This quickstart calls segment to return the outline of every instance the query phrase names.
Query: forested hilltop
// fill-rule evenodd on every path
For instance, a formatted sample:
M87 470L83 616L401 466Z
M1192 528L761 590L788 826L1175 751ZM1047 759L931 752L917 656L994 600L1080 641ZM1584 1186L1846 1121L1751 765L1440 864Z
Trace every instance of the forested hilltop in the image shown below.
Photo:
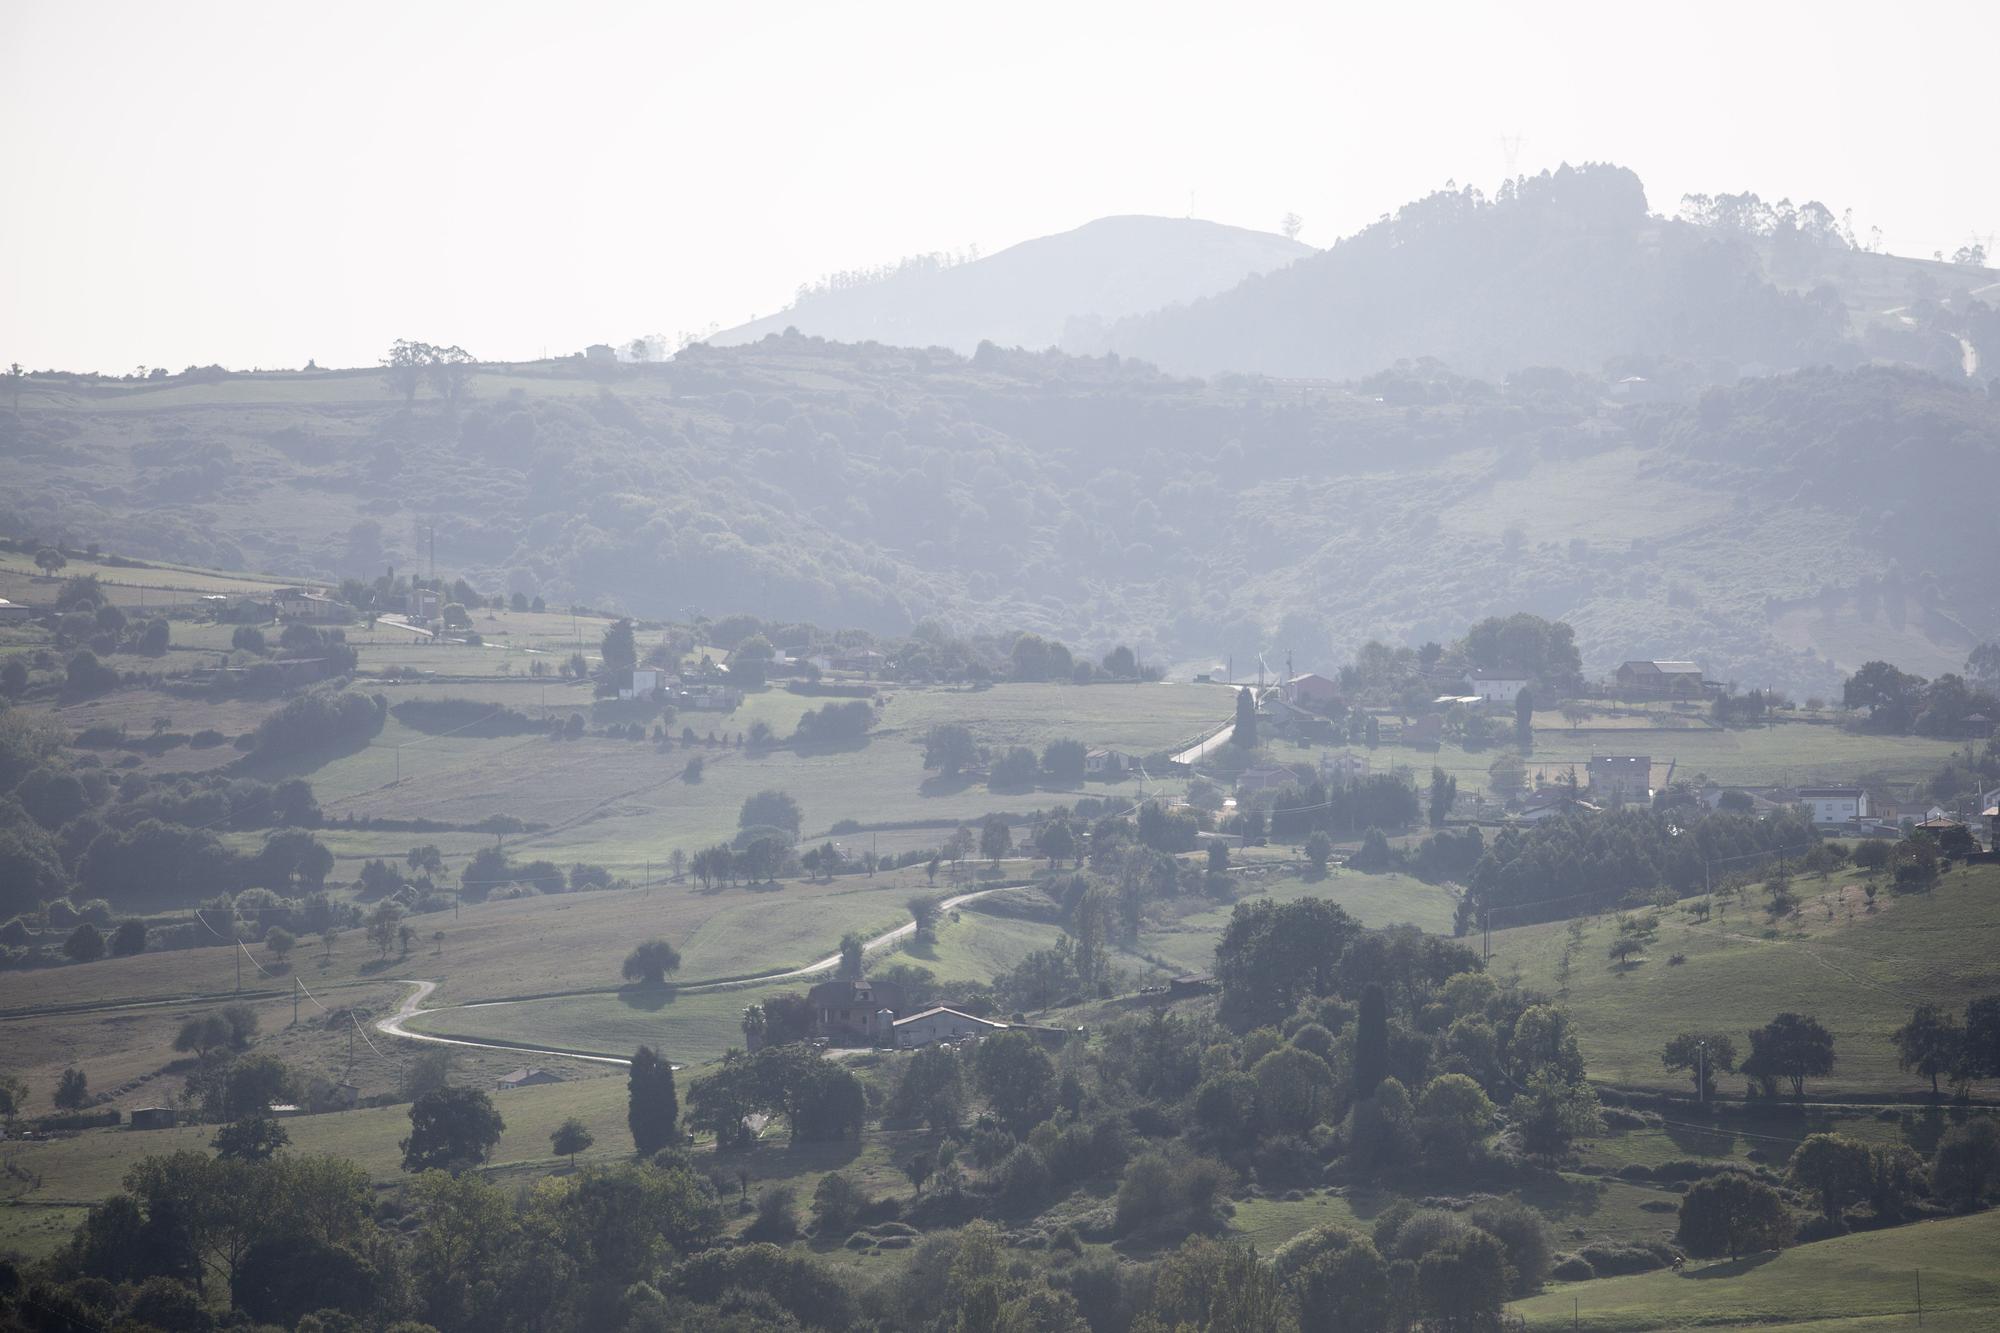
M142 556L332 580L420 562L434 528L438 553L483 593L523 593L659 617L734 611L896 632L933 617L961 632L1038 630L1090 650L1126 641L1150 661L1196 663L1291 651L1300 670L1342 662L1367 637L1420 643L1490 614L1524 608L1570 621L1593 674L1638 657L1697 658L1712 677L1816 692L1874 656L1934 675L1996 629L1985 484L2000 446L2000 406L1987 390L1898 369L1810 370L1664 403L1630 403L1606 380L1558 371L1521 373L1502 386L1411 366L1342 387L1304 390L1253 378L1177 379L1135 362L983 349L972 358L784 335L732 350L692 346L668 364L627 366L574 360L472 369L431 389L371 371L230 375L196 372L139 382L27 375L19 414L0 416L9 476L0 533L80 544L115 534L119 550Z
M1441 189L1312 257L1184 306L1133 315L1094 340L1071 340L1072 351L1119 351L1185 373L1254 372L1274 375L1345 378L1375 373L1405 358L1434 357L1462 372L1492 378L1539 365L1658 378L1664 373L1718 380L1820 364L1850 366L1886 357L1957 375L2000 357L2000 322L1990 304L1999 286L1978 244L1929 263L1877 253L1845 218L1819 203L1766 202L1753 195L1692 196L1654 212L1637 175L1621 166L1589 164L1507 182L1490 198L1470 187Z

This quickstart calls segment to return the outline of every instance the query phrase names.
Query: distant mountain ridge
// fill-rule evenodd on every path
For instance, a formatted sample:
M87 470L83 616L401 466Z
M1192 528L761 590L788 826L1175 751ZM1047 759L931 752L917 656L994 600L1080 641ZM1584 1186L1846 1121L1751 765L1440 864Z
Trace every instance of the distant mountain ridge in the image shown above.
M1033 350L1101 338L1104 327L1126 317L1207 297L1314 253L1310 247L1286 237L1202 220L1130 215L1101 218L1069 231L1026 241L983 258L960 263L915 259L873 279L809 291L791 309L719 333L706 340L714 346L740 345L789 328L830 340L916 347L943 346L968 355L983 341Z
M1999 286L1993 272L1973 264L1912 260L1863 250L1824 205L1766 205L1754 195L1700 197L1690 219L1652 214L1640 178L1623 166L1586 164L1509 182L1491 199L1471 189L1437 191L1316 255L1185 306L1131 315L1093 342L1071 341L1066 350L1081 354L1117 352L1180 374L1248 373L1341 380L1367 377L1402 362L1434 359L1463 374L1496 381L1525 368L1627 373L1677 365L1680 378L1717 382L1817 365L1852 368L1873 359L1900 360L1946 375L1975 372L1982 343L2000 353L2000 322L1970 298Z

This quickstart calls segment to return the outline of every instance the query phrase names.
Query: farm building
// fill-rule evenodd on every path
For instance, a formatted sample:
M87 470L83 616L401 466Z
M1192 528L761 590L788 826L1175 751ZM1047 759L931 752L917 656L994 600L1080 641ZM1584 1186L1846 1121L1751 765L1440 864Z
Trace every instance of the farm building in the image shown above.
M1279 791L1300 785L1300 779L1294 771L1286 767L1268 765L1250 768L1240 775L1236 789L1238 796L1251 796L1266 791Z
M1345 750L1324 754L1320 757L1318 766L1321 779L1331 787L1342 787L1369 776L1371 769L1371 762L1365 754Z
M130 1114L129 1125L132 1130L151 1130L173 1128L177 1123L177 1111L170 1107L145 1107L134 1109Z
M22 623L30 619L34 613L31 607L0 598L0 624Z
M637 668L631 671L629 685L619 690L619 698L624 700L645 699L650 698L656 690L661 689L663 673L655 668Z
M1638 698L1691 698L1701 696L1704 687L1701 670L1694 662L1679 660L1630 660L1620 665L1616 673L1616 683L1620 695Z
M1468 676L1471 686L1471 692L1486 702L1512 704L1522 690L1529 686L1530 681L1528 677L1518 672L1494 671L1475 669Z
M1513 817L1517 822L1529 824L1539 823L1545 819L1568 813L1598 813L1602 808L1591 802L1573 798L1564 787L1550 786L1539 789L1525 800L1522 807Z
M353 608L334 598L296 588L279 590L274 599L279 619L321 623L343 623L354 618Z
M1291 677L1280 687L1286 701L1296 706L1320 711L1339 701L1339 688L1335 681L1318 673L1305 673Z
M907 999L899 984L861 979L845 979L819 983L808 992L808 1002L812 1011L815 1035L833 1040L886 1041L892 1034L895 1015L907 1006Z
M496 1089L504 1091L517 1088L557 1083L564 1081L559 1075L537 1067L521 1067L496 1079Z
M1626 801L1649 801L1652 763L1650 756L1593 756L1589 762L1589 787L1594 797L1601 801L1615 796Z
M1126 773L1133 765L1132 757L1116 749L1093 747L1086 752L1085 773L1094 776L1117 776Z
M1800 804L1806 807L1815 823L1823 824L1848 823L1869 817L1871 806L1867 791L1859 787L1801 787L1797 793Z
M1007 1024L977 1017L941 1005L892 1022L893 1045L900 1049L909 1049L993 1034L1007 1029Z

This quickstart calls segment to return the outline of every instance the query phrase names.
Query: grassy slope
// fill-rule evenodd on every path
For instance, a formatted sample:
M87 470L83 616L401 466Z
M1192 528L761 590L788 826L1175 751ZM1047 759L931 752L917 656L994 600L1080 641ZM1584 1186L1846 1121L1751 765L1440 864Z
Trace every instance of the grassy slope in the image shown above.
M1259 876L1240 876L1244 889L1243 900L1253 901L1265 895L1280 901L1309 896L1337 903L1367 927L1376 928L1408 922L1430 932L1449 933L1456 900L1451 890L1398 874L1370 875L1334 869L1325 880L1309 881L1300 876L1296 867L1285 866ZM1213 966L1213 952L1234 908L1230 905L1184 916L1170 926L1143 931L1139 943L1141 952L1171 960L1186 970L1204 971Z
M1871 915L1857 881L1801 879L1794 884L1802 905L1796 915L1772 924L1762 909L1763 895L1721 900L1722 911L1702 926L1677 909L1662 912L1659 936L1636 965L1614 970L1605 952L1616 933L1615 917L1588 921L1565 1001L1578 1020L1582 1050L1594 1076L1616 1083L1681 1091L1686 1081L1659 1068L1657 1053L1665 1040L1680 1030L1721 1027L1736 1035L1740 1055L1748 1052L1745 1032L1784 1009L1816 1014L1835 1034L1837 1064L1832 1076L1809 1085L1812 1096L1928 1094L1928 1082L1898 1071L1889 1036L1918 1001L1935 1000L1958 1011L1970 997L1995 990L1994 953L2000 946L2000 867L1968 867L1952 871L1931 894L1898 897L1884 888ZM1495 932L1493 967L1504 974L1518 968L1524 982L1553 991L1567 926L1553 923Z
M1739 1261L1690 1268L1685 1275L1660 1272L1565 1285L1508 1307L1532 1328L1571 1328L1630 1330L1810 1323L1819 1328L1911 1326L1915 1323L1917 1270L1922 1270L1924 1326L1951 1329L2000 1327L2000 1281L1994 1274L1993 1256L2000 1251L2000 1211L1843 1237Z

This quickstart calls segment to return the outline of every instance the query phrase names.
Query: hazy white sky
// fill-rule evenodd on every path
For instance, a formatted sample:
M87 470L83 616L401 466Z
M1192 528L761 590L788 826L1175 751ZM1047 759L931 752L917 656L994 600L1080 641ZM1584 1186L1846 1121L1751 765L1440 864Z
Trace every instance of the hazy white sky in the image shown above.
M1197 216L1270 230L1292 209L1321 246L1449 179L1491 189L1507 171L1501 136L1521 135L1518 170L1610 159L1640 172L1655 210L1672 211L1684 191L1750 190L1853 209L1859 231L1879 224L1892 251L1926 254L2000 227L1992 95L2000 4L1960 4L1232 4L987 3L527 4L178 4L0 0L0 361L74 369L372 363L395 337L458 343L485 359L518 358L775 312L802 280L919 251L1002 246L1122 212Z

